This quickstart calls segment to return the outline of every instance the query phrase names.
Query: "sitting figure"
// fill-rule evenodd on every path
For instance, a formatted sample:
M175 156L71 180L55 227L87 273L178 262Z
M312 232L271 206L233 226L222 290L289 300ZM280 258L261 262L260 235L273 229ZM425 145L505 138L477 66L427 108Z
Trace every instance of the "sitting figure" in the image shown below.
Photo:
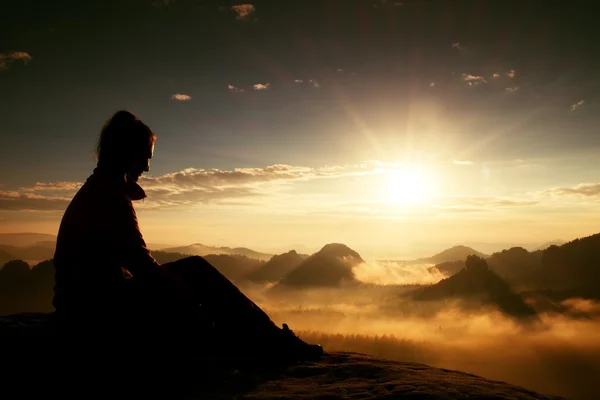
M252 301L202 257L194 256L161 265L152 257L141 234L132 201L142 200L147 196L137 182L141 175L149 170L156 137L149 127L129 111L119 111L103 126L97 148L97 166L71 201L63 216L59 229L54 261L56 271L53 303L59 328L75 337L91 332L87 337L115 338L117 342L138 343L150 338L163 340L171 351L182 342L188 351L194 343L204 344L200 351L217 351L217 359L225 349L232 354L268 363L300 361L319 358L323 352L321 346L308 344L299 338L285 325L281 329Z

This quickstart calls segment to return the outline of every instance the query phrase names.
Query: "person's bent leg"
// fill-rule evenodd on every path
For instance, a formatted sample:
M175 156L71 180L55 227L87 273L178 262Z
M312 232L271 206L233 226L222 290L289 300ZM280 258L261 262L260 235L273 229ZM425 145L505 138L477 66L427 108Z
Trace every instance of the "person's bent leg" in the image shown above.
M308 358L317 357L322 354L322 347L313 345L309 345L294 335L285 325L283 330L278 327L263 310L239 290L232 282L219 272L216 268L203 258L198 256L193 256L163 265L191 286L196 294L198 303L201 309L213 323L213 335L222 343L236 344L240 348L251 349L252 346L259 346L253 350L259 353L263 350L267 352L282 353L277 355L282 357L293 354L293 358Z
M206 312L216 325L231 328L243 326L247 330L255 329L261 331L277 328L275 324L263 310L244 294L228 279L223 275L211 264L203 258L198 256L193 256L162 265L190 285L197 297L197 301L201 308Z

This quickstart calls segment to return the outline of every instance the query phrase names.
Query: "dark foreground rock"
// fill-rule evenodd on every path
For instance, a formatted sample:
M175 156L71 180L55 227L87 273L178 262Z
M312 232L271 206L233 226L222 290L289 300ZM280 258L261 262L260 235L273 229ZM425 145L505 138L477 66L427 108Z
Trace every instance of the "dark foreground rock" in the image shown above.
M48 316L33 314L17 316L0 317L0 341L4 355L2 362L7 373L3 377L3 399L38 399L50 396L63 398L97 398L130 399L169 398L218 400L233 399L328 399L417 399L521 400L562 399L558 397L545 396L520 387L462 372L435 368L420 364L389 361L355 353L327 353L320 361L276 368L239 370L216 365L213 360L182 355L179 364L174 357L167 363L154 359L155 365L148 365L149 358L142 363L133 363L132 359L140 360L137 353L120 352L117 358L113 355L99 362L97 354L105 353L101 337L91 337L70 347L52 335L45 324ZM146 346L146 352L151 355L158 344L154 343ZM68 356L75 352L79 356L78 361ZM123 338L129 341L144 340L141 338Z
M321 361L292 366L271 375L267 374L262 376L249 374L230 378L222 387L216 387L197 395L196 399L329 399L369 399L373 400L388 399L435 400L439 399L504 400L562 399L559 397L545 396L520 387L497 381L493 381L467 373L436 368L420 364L388 361L356 353L333 353L325 356ZM236 386L241 384L245 391L240 392ZM253 387L248 384L253 378L255 382Z

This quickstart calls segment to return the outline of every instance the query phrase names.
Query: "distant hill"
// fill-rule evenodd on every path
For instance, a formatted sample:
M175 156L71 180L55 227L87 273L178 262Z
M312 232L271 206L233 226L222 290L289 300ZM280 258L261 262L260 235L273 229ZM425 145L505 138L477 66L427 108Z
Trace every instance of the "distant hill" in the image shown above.
M221 273L229 279L233 281L239 280L247 277L248 274L252 273L264 265L265 261L250 258L242 255L209 254L202 257L214 266ZM190 256L190 254L174 253L162 251L151 251L152 256L161 264L163 264L176 261Z
M470 255L465 263L465 268L450 277L430 286L418 289L412 293L412 298L419 301L436 300L443 300L455 298L468 301L472 304L478 304L482 305L493 304L506 314L517 317L531 317L536 315L535 311L523 301L521 297L512 290L509 284L489 269L487 262L482 258Z
M600 233L583 238L579 238L561 245L552 245L544 250L538 250L530 252L521 247L515 247L492 254L487 260L490 270L503 278L515 283L523 284L531 289L544 289L563 290L581 287L584 292L589 292L589 287L600 281ZM439 263L435 268L446 274L455 274L464 267L464 262L457 261L448 263Z
M504 279L521 282L529 282L535 278L535 274L539 273L543 251L530 252L521 247L513 247L511 248L494 253L486 259L489 269ZM465 268L465 262L461 260L452 262L448 262L437 264L434 268L447 275L452 275Z
M190 256L189 254L175 253L156 250L150 250L151 255L152 255L159 264L165 264L167 263L176 261Z
M242 255L236 254L229 255L223 254L210 254L202 257L207 261L213 265L219 272L232 281L238 281L247 277L251 273L262 267L265 263L265 261L250 258Z
M0 249L0 267L12 260L17 259L17 257L16 257L4 250Z
M47 244L47 242L44 242L40 245L36 244L20 247L9 245L0 245L0 250L10 254L12 256L17 259L26 260L31 260L37 262L52 258L54 255L54 247Z
M544 250L554 245L559 246L563 245L563 244L567 243L566 241L562 240L556 240L548 242L547 242L541 245L536 246L531 248L530 249L531 252L542 250Z
M560 246L552 245L543 252L541 263L541 274L540 279L549 287L563 289L575 286L586 286L594 282L600 282L600 233L586 237L573 240Z
M274 256L267 262L253 272L249 274L247 278L252 281L258 283L277 282L301 264L305 260L310 256L298 254L295 250L289 251L289 252Z
M486 259L487 255L467 246L459 245L443 251L430 257L427 257L414 260L409 263L414 264L438 264L457 261L462 260L462 261L466 260L468 256L475 255Z
M357 282L353 272L353 268L364 261L358 253L345 245L336 243L326 244L321 250L306 259L299 265L280 280L280 284L293 287L337 287L345 283L350 283Z
M45 247L54 250L56 247L56 241L54 240L49 240L45 241L40 241L33 244L33 246L41 247Z
M247 248L241 247L232 248L228 247L216 247L208 246L198 243L186 246L166 248L159 250L166 252L188 254L202 256L211 254L240 255L259 260L267 261L274 255L258 252Z
M48 241L55 242L57 238L56 235L36 233L0 233L0 244L4 245L20 247L30 246L35 245L39 242L43 242Z

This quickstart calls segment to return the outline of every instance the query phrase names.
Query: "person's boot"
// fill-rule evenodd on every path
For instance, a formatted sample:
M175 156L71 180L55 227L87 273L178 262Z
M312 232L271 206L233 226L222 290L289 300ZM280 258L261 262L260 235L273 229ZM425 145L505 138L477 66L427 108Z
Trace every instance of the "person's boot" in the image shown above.
M324 352L322 346L318 344L309 344L297 336L295 334L285 322L280 332L282 348L280 350L290 357L291 361L295 361L299 362L304 361L315 361L321 358Z

